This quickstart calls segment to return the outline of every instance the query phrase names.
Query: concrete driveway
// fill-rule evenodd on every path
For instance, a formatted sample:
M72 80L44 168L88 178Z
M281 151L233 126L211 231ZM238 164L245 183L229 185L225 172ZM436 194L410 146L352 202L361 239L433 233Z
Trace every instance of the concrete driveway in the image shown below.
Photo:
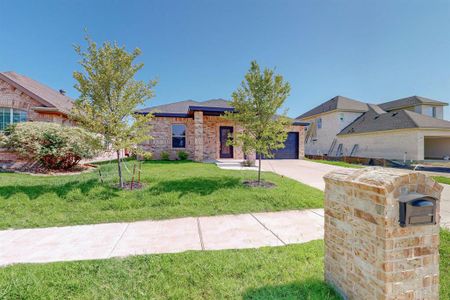
M441 212L441 226L446 228L450 230L450 185L442 184L444 187L444 189L441 196L441 204L440 208Z
M313 162L305 160L264 160L262 162L261 169L265 171L270 171L293 179L321 190L323 191L325 188L325 183L323 179L323 176L328 173L335 170L342 169L342 167L336 167L336 166Z
M319 189L323 191L325 188L325 184L322 177L329 172L335 170L342 169L342 167L313 162L306 160L263 160L261 168L265 171L271 171L276 173L293 179ZM442 184L444 187L441 197L441 203L440 207L441 213L441 226L450 229L450 185ZM432 174L424 173L429 176L437 174ZM406 173L411 171L405 170Z

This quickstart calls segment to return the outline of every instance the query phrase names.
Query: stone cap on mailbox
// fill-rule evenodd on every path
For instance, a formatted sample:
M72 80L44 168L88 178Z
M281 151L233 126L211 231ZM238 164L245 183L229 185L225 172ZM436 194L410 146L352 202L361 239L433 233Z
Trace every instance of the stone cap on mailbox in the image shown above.
M405 170L388 169L380 167L370 167L361 169L340 169L329 173L324 176L325 184L332 183L336 185L356 187L366 191L387 196L391 193L394 198L397 198L401 195L407 193L421 193L439 199L442 191L443 187L431 178L422 173Z

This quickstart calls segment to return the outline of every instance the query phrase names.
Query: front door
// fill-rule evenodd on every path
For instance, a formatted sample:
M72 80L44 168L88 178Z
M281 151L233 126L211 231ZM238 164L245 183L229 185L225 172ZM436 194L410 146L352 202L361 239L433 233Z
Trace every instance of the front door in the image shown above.
M229 136L232 136L233 132L233 127L225 126L221 126L220 129L220 158L233 158L233 146L229 145L227 145L227 141Z

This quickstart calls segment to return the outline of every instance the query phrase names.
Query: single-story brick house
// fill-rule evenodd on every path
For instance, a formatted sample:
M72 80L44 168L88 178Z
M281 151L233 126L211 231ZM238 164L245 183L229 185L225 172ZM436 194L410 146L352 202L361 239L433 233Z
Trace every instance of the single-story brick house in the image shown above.
M234 110L229 101L218 98L202 102L189 100L142 109L136 112L143 114L152 113L154 117L151 122L153 131L149 134L154 138L141 146L146 150L152 152L156 159L161 158L161 153L166 152L173 158L177 158L177 152L184 151L188 153L190 158L199 161L208 161L220 159L244 159L244 154L241 149L226 144L228 136L241 130L236 124L222 117L225 112ZM293 121L289 129L289 133L283 149L275 151L275 159L302 159L304 155L304 137L306 122Z
M4 130L5 127L10 124L25 121L40 121L53 122L63 124L68 122L68 114L73 106L73 100L64 94L65 92L62 90L57 91L43 84L23 75L18 74L14 72L0 72L0 130Z
M14 72L0 72L0 131L2 131L11 124L28 121L34 121L53 122L61 124L70 124L70 120L68 119L68 115L73 105L72 99L64 95L64 91L61 90L57 91L43 84L23 75L18 74ZM15 160L16 156L12 153L0 149L0 161L6 161Z

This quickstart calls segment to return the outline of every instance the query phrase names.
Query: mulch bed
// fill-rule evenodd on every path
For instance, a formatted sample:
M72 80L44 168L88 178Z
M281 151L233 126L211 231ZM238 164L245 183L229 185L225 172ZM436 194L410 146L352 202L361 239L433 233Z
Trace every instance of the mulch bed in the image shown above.
M133 184L130 182L124 182L123 184L123 188L120 188L119 185L116 185L116 188L127 190L136 190L141 189L145 186L141 183L137 182L133 182Z
M276 187L276 183L275 185L274 183L262 180L261 181L259 184L257 180L247 180L243 182L244 185L250 187L268 188L272 188Z
M93 171L97 166L90 164L86 164L78 165L70 169L66 170L56 170L45 168L40 164L35 162L24 162L18 163L3 164L0 171L6 172L10 172L27 174L32 175L56 176L67 175L75 175Z

